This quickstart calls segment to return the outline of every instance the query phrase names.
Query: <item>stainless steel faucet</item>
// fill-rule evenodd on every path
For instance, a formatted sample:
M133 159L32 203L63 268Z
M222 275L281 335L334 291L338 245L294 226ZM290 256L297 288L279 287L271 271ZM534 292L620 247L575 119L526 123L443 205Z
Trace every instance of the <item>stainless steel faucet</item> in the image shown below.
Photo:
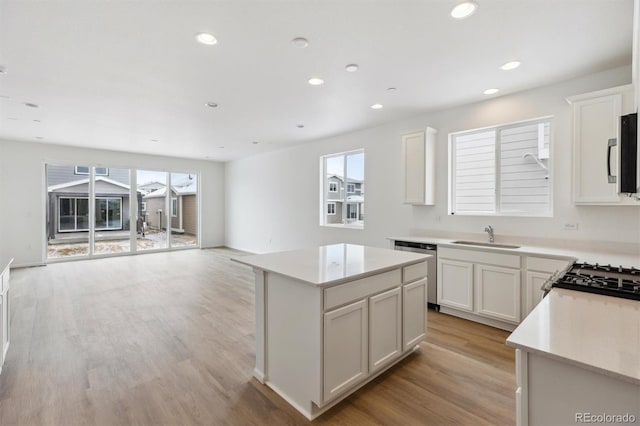
M490 224L489 226L485 227L484 231L488 233L489 243L494 243L494 230Z

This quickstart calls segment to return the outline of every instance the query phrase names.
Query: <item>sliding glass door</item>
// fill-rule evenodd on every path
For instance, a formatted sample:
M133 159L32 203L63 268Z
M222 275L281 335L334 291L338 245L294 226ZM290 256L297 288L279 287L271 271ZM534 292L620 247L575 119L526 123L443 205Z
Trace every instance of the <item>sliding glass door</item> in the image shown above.
M56 165L46 164L46 226L47 258L52 260L69 257L111 255L177 248L197 247L199 226L197 174L105 167L95 167L83 165Z

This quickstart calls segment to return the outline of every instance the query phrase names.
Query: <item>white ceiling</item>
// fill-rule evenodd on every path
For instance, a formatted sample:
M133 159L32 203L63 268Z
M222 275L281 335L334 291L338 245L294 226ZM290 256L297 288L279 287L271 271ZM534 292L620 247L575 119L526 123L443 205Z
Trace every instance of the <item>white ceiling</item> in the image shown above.
M480 9L467 20L453 20L448 13L459 0L271 0L196 1L182 0L93 1L81 0L54 1L0 0L0 63L9 71L0 77L0 139L36 141L184 157L227 160L364 128L433 110L483 100L483 90L498 86L501 95L631 63L633 0L477 0ZM195 43L194 34L205 31L213 33L220 42L213 47ZM512 59L522 60L522 67L505 73L498 66ZM305 50L294 47L290 40L301 35L311 42ZM321 76L327 83L317 88L306 83L310 76ZM360 64L360 71L348 74L343 68L350 63ZM215 110L203 105L210 100L220 104ZM382 110L371 110L370 104L384 103ZM24 102L39 104L39 108L25 107Z

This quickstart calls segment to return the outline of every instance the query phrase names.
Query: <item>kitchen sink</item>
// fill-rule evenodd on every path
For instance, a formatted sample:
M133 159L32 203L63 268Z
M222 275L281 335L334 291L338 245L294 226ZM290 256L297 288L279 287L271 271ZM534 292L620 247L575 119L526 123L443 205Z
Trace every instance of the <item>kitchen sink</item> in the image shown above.
M471 241L454 241L451 243L455 244L466 245L486 247L500 248L509 249L516 249L521 247L516 245L502 244L485 242Z

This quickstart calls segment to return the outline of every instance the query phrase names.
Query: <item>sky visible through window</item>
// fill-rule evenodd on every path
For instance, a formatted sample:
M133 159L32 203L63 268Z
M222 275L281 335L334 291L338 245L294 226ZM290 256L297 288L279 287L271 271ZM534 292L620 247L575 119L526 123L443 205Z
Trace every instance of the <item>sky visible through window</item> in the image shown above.
M364 180L364 153L358 153L358 154L347 155L347 172L349 178L360 180ZM344 165L342 160L343 156L328 159L327 164L327 175L334 175L342 177L344 172L343 169ZM335 159L334 162L330 160Z

